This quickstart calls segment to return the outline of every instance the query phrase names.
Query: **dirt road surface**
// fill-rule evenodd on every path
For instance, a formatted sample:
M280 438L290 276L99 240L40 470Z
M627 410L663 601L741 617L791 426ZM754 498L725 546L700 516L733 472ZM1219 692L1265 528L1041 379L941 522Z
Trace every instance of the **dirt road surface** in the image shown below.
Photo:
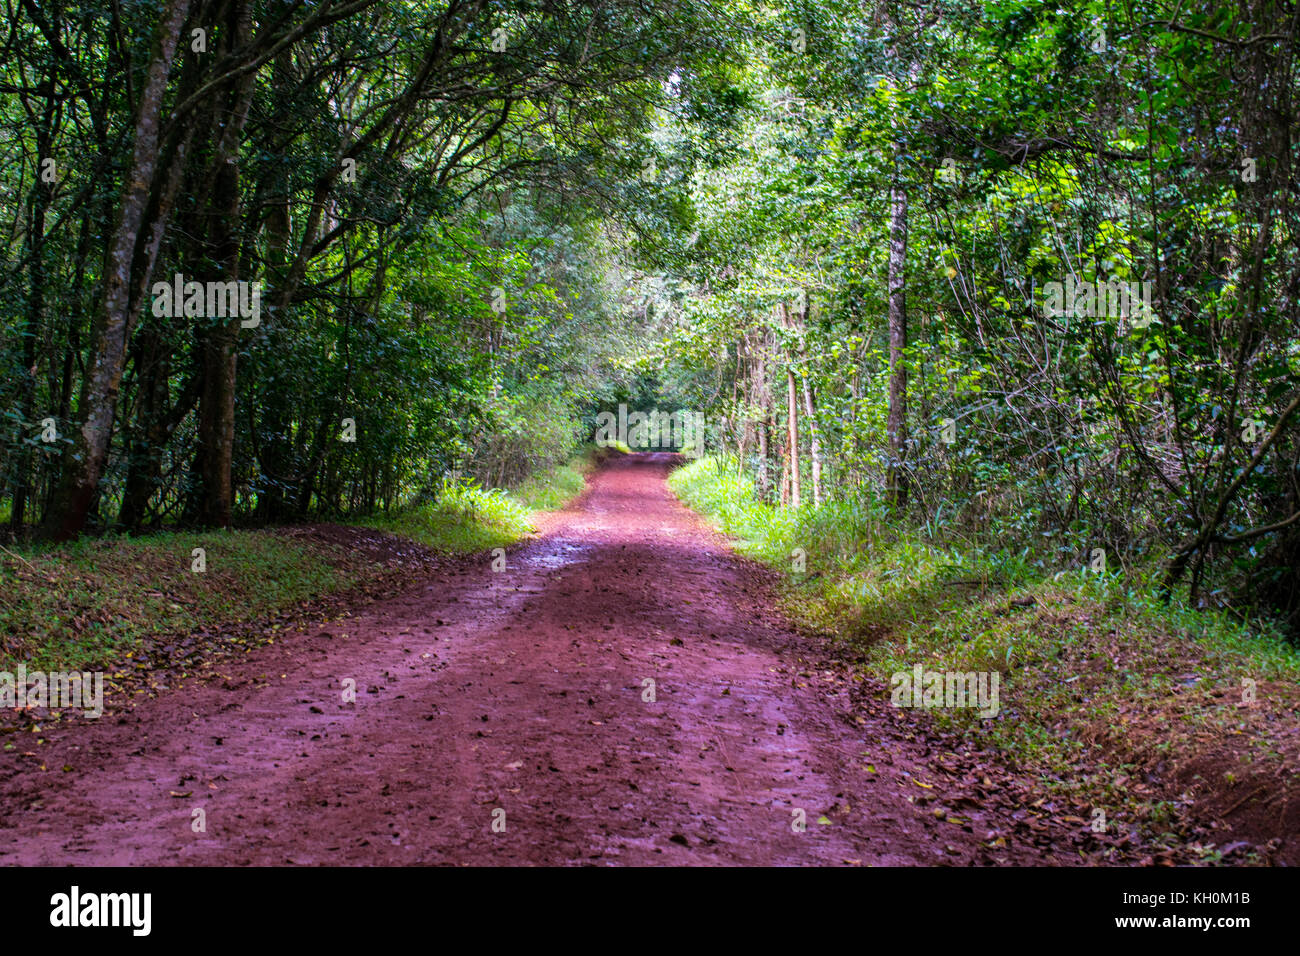
M639 455L616 460L595 474L577 503L542 519L541 536L507 554L505 570L493 571L490 558L412 583L406 593L249 653L211 677L124 709L108 698L104 718L51 729L38 757L6 752L0 808L0 862L11 864L353 865L358 864L780 864L879 865L1047 862L1044 852L1018 840L991 851L992 835L1009 833L1010 823L980 809L935 813L931 748L901 732L883 694L851 695L852 676L824 650L796 633L772 610L771 582L672 497L664 484L673 456ZM347 681L355 681L355 702L346 700Z

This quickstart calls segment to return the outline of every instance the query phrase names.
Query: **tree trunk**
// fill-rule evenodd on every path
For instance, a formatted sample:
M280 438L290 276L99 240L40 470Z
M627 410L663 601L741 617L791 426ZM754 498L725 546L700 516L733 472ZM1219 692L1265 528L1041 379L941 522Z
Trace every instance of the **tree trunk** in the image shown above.
M819 431L815 418L815 404L811 382L806 374L800 374L805 409L808 419L808 429L810 433L810 454L813 501L815 506L820 507L822 500L822 462ZM802 361L807 362L807 351L803 344L810 305L806 290L801 290L801 297L804 303L801 311L791 315L792 322L797 324L800 334L800 357Z
M733 381L733 406L738 410L737 447L736 458L739 472L743 473L746 458L753 431L749 400L752 389L752 367L749 352L748 336L742 336L738 342L736 365L736 375Z
M761 417L758 423L759 466L757 478L757 489L761 500L768 501L771 489L772 457L770 424L773 413L771 395L767 379L766 348L766 329L762 329L757 342L754 379L756 392L754 396L761 413Z
M201 448L199 473L202 491L196 520L203 526L226 527L230 525L233 502L232 473L234 439L236 372L240 318L220 320L204 337L203 360L203 381L197 437ZM222 281L239 281L239 227L241 212L238 152L252 99L254 75L251 71L215 105L226 117L221 141L215 155L215 171L209 233L213 260L218 264ZM231 5L226 53L245 45L251 33L251 13L247 2L237 2Z
M893 166L890 182L890 216L888 230L888 257L887 272L889 363L890 373L887 418L887 441L889 458L886 476L886 498L894 507L901 508L907 500L905 461L907 437L907 377L905 358L908 337L905 292L908 231L908 197L904 187L902 167L905 147L897 136L892 145ZM884 10L886 28L893 38L885 52L896 78L899 50L895 41L902 26L891 6ZM908 68L909 81L915 79L918 64L911 62ZM897 119L891 115L891 128L897 133Z
M166 0L136 113L132 162L126 172L118 217L105 260L103 297L98 312L91 363L83 385L78 414L81 424L63 458L63 477L44 523L46 533L60 540L75 537L83 530L107 460L131 319L131 283L136 248L157 165L160 118L173 59L191 0Z
M788 435L787 439L790 483L790 505L797 510L801 503L798 434L798 409L796 379L792 366L787 371L787 399Z
M782 510L789 508L790 492L788 459L788 449L783 447L778 449L778 457L780 462L779 483L780 490L779 495L780 506Z
M907 491L904 464L906 447L907 373L904 360L907 343L907 321L905 295L905 273L908 232L908 199L896 169L891 186L891 205L889 229L888 276L888 322L890 378L889 383L887 433L889 456L886 485L888 500L898 508L906 503Z
M30 197L26 240L27 254L30 259L31 280L23 336L23 376L20 407L24 431L28 428L34 416L37 378L37 343L44 320L46 275L44 246L46 226L46 213L53 194L53 184L44 182L39 170ZM22 533L32 480L32 448L21 443L17 449L18 468L13 497L10 527L15 536ZM43 124L37 131L37 156L42 159L49 156L53 108L51 99L43 118Z
M819 435L819 431L815 423L815 403L812 386L809 377L803 376L803 393L810 434L811 473L812 489L814 505L819 508L822 503L822 471L823 467Z
M286 412L292 398L278 382L280 377L274 376L263 385L264 407L262 422L251 421L249 425L258 466L262 476L257 493L256 520L262 525L282 521L288 512L284 477L293 467L291 441L291 416ZM274 184L279 194L268 213L266 223L266 273L276 289L287 279L292 233L288 179L282 175ZM289 334L290 314L287 310L270 312L266 343L271 356L287 354L286 338ZM274 81L285 87L289 84L289 59L283 55L275 59Z

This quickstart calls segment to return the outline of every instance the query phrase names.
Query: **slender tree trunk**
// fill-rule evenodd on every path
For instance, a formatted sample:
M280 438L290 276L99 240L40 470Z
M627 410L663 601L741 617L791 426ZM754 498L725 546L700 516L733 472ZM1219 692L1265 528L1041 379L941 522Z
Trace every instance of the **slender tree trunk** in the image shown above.
M203 383L197 436L202 450L200 473L202 492L197 521L204 526L225 527L230 525L233 502L232 471L234 441L236 370L240 321L238 317L217 322L204 338ZM224 281L239 281L239 244L241 209L239 165L239 149L252 98L254 74L250 72L216 105L225 115L224 129L215 157L215 178L209 232L213 253ZM226 52L244 46L251 34L251 12L246 0L231 4Z
M812 492L814 505L818 507L822 504L822 461L819 430L816 424L815 402L811 383L808 375L800 373L803 398L810 436L810 453ZM807 294L802 294L803 308L797 313L790 313L792 321L796 323L800 334L799 341L803 342L807 326L810 303ZM800 352L801 361L807 362L807 348L801 345Z
M755 399L761 411L761 418L758 425L759 461L757 488L761 500L768 501L771 492L772 466L773 453L771 435L771 424L774 412L771 390L767 378L767 360L768 336L766 328L761 328L758 334L755 377L756 390Z
M257 495L256 519L260 524L281 521L288 511L283 478L294 465L291 461L291 417L288 411L290 397L278 382L277 375L262 388L265 398L262 422L249 422L259 468L264 477ZM282 175L275 182L277 197L268 214L266 224L267 246L266 253L267 275L275 288L286 279L289 266L292 232L288 179ZM289 332L290 314L287 309L271 313L267 336L268 354L273 357L281 354L281 346ZM285 55L275 60L274 80L285 87L289 84L289 62Z
M208 331L203 340L202 351L203 373L197 435L200 448L195 464L195 471L199 478L200 489L194 521L203 526L224 527L230 525L232 502L231 471L233 452L235 370L238 324L226 322Z
M44 319L46 278L44 244L46 225L46 214L53 192L52 184L45 182L39 172L30 197L26 241L31 277L23 345L23 378L21 394L21 414L25 429L34 417L37 377L37 345ZM32 481L32 449L21 444L18 448L18 467L11 514L11 529L15 535L21 534ZM49 155L53 112L52 103L45 112L43 125L37 132L37 154L41 159Z
M900 508L906 503L907 495L905 464L907 437L907 375L905 360L908 336L905 292L909 210L902 169L905 147L897 136L897 119L891 116L891 125L896 135L892 148L892 169L890 183L890 214L888 230L888 257L887 272L889 363L890 373L887 418L887 439L889 458L886 476L886 496L893 506ZM886 54L896 77L902 78L897 68L899 50L896 41L901 25L892 6L884 10L887 29L892 37ZM913 61L907 69L909 80L915 80L917 64Z
M790 495L788 448L783 447L778 449L778 453L780 464L779 481L780 495L779 493L780 506L783 510L789 507Z
M899 174L896 170L891 186L891 206L889 228L888 277L888 322L890 378L889 383L887 429L889 456L886 485L888 498L896 507L906 504L907 492L904 464L906 448L907 378L905 359L908 338L905 293L905 274L908 231L908 199Z
M818 507L822 504L822 476L823 466L819 432L815 422L815 403L812 385L809 379L806 375L803 379L803 393L810 434L811 476L814 505Z
M801 500L798 434L798 409L796 379L793 367L787 369L787 404L788 434L787 439L790 482L790 504L795 509L800 508Z
M739 469L743 472L745 461L752 435L752 423L749 400L752 387L752 369L748 346L748 336L742 336L738 344L737 353L737 373L733 383L733 404L739 411L736 458Z
M190 6L189 0L167 0L159 21L158 32L136 112L133 157L128 169L117 221L105 259L103 300L98 311L91 363L83 385L78 414L81 425L63 459L63 478L44 522L46 533L58 539L72 538L83 530L108 456L131 319L131 283L137 243L157 164L160 117L172 62Z
M790 485L790 503L796 509L800 508L801 500L798 425L799 416L796 378L791 355L791 361L786 368L786 394L787 432L786 441L788 460L788 470ZM782 303L777 306L775 311L783 327L789 329L792 325L790 310L786 304Z
M146 324L137 334L132 357L138 380L138 410L135 423L128 431L124 441L127 451L127 471L122 502L116 524L131 532L137 530L144 517L160 470L161 452L158 422L169 401L168 386L170 367L157 329Z

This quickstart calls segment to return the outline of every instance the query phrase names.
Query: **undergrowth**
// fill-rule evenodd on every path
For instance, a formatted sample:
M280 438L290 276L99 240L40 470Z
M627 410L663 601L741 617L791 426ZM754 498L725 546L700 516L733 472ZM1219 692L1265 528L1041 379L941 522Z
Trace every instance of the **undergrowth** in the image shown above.
M900 530L881 508L854 502L831 502L819 508L780 509L756 500L751 480L728 461L707 457L674 470L668 484L681 499L736 539L736 549L784 573L786 610L802 626L834 637L888 695L895 675L922 665L923 671L1000 673L1000 707L996 717L985 719L972 707L927 710L939 726L978 736L1042 778L1046 786L1110 807L1124 806L1156 829L1167 822L1154 793L1129 781L1142 769L1161 767L1172 780L1181 762L1227 738L1246 742L1245 772L1267 764L1296 783L1295 752L1300 654L1268 623L1244 623L1223 612L1195 610L1175 600L1167 604L1154 596L1154 569L1106 574L1083 569L1047 574L1028 552L995 552L940 544Z

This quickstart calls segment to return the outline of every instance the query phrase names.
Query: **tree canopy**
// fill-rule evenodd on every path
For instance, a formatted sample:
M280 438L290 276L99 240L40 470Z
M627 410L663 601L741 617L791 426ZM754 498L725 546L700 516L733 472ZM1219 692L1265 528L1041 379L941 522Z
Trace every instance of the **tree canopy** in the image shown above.
M1027 556L1045 568L1153 569L1156 587L1203 603L1282 612L1300 629L1300 337L1300 229L1295 168L1296 5L1268 0L1027 3L674 0L444 0L165 0L161 3L9 0L0 41L0 200L7 266L0 281L0 509L14 538L366 514L434 495L449 472L508 487L592 438L596 414L619 403L703 412L709 448L754 477L757 494L792 509L863 507L925 533Z

